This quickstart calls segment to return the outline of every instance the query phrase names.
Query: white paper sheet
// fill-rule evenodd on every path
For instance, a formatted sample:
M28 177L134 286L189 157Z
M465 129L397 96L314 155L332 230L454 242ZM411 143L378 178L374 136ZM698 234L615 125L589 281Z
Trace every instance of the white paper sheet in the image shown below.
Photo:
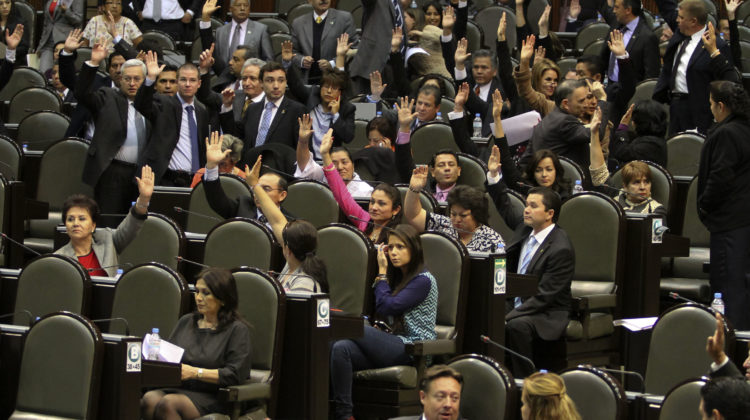
M541 115L535 111L532 111L522 114L502 120L503 129L508 142L509 146L515 145L530 139L534 128L541 120ZM494 133L494 123L491 124Z
M165 340L166 339L161 338L159 353L159 360L172 363L180 363L182 357L184 352L184 349ZM146 334L143 339L142 348L142 355L144 360L148 360L148 355L150 351L149 342L150 334Z
M631 331L642 331L646 330L651 329L658 319L658 317L647 317L645 318L633 318L616 320L612 321L615 326L622 326L626 328Z

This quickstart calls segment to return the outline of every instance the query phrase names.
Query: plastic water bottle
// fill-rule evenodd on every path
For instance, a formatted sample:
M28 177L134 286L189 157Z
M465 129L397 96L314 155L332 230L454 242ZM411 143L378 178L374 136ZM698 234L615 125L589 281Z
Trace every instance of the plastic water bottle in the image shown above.
M158 360L159 356L161 340L159 334L159 328L152 328L152 332L150 336L149 343L149 351L147 359L150 360Z
M578 194L583 192L583 188L581 182L581 180L576 180L573 189L573 195Z
M725 305L723 300L722 299L722 294L718 292L714 294L714 298L712 302L711 303L711 308L720 313L723 315L725 310Z
M28 145L27 143L23 143L22 146L23 152L25 155L28 151Z
M473 137L481 137L482 127L482 120L479 113L475 113L475 118L473 121Z
M122 268L118 268L116 271L115 279L119 280L123 273L124 272Z
M505 254L505 246L504 242L499 242L497 245L495 253L498 254Z
M602 13L597 13L597 21L599 22L603 22L604 20L602 15L600 14Z
M377 111L376 113L376 117L382 117L382 111Z
M724 31L723 33L722 31L720 34L720 39L725 40L726 40L725 35Z

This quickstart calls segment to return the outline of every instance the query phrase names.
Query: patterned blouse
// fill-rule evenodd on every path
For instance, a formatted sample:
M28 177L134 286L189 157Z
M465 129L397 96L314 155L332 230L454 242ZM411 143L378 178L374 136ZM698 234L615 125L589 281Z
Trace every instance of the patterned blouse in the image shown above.
M469 251L480 252L494 252L497 248L498 244L504 243L502 236L497 232L488 226L481 223L474 232L472 238L466 246ZM439 214L427 212L426 223L425 230L430 230L442 232L457 240L460 240L457 230L453 227L449 217Z
M106 38L106 43L109 53L114 52L113 37L108 33L106 24L103 15L97 15L89 21L84 30L82 36L89 41L89 45L92 46L102 37ZM141 32L133 21L126 17L122 16L116 23L116 33L121 35L122 39L133 45L134 40L142 36Z
M436 279L429 271L423 271L418 274L395 296L391 295L392 291L387 281L378 281L375 285L376 310L378 314L388 316L396 316L403 315L403 323L404 331L397 336L405 343L424 340L432 340L438 338L435 330L437 313L438 291Z

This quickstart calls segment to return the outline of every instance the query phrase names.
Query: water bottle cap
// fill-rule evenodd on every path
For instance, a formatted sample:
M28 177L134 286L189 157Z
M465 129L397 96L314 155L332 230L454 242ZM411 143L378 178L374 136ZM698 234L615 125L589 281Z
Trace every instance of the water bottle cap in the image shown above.
M722 297L722 293L718 292L714 293L714 298L717 299L721 299Z
M116 271L116 272L118 275L123 274L123 269L119 268Z
M479 115L481 114L477 113L476 112L475 117L479 118L481 116Z
M152 328L152 334L158 334L159 332L159 328Z
M575 185L581 185L581 180L576 180L575 183Z

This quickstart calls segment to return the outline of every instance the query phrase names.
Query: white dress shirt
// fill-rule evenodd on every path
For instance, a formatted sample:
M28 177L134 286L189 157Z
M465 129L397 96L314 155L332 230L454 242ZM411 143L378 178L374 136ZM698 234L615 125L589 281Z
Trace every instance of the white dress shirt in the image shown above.
M187 104L179 94L175 95L179 99L182 106L182 115L179 136L177 144L172 154L168 168L172 170L192 172L192 146L189 128L187 106L192 104L193 108L193 117L196 121L197 128L197 119L194 101Z
M175 20L182 19L186 11L182 8L177 0L161 0L162 11L161 20ZM144 19L153 19L153 0L146 0L142 12ZM193 14L191 10L187 10L187 13Z
M702 41L702 35L706 30L706 26L703 29L697 32L690 37L686 48L684 52L677 63L677 58L675 55L675 63L672 65L677 66L677 71L675 77L675 87L674 92L685 93L689 93L687 83L686 74L689 61L695 50ZM679 45L677 51L679 53Z

